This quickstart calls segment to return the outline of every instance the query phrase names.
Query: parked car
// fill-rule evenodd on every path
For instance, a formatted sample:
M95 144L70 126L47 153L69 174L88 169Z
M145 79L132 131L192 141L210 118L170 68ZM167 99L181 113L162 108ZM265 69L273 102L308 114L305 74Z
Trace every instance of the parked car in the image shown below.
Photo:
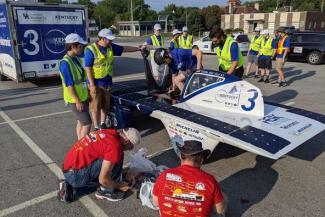
M233 33L234 37L234 38L238 43L240 49L244 55L246 55L249 49L250 40L247 34L239 33ZM210 38L208 37L210 36L205 36L200 39L194 42L193 45L197 45L202 52L203 50L203 53L212 54L214 54L215 53L212 48L212 43Z
M288 59L291 60L306 61L314 65L322 63L324 61L325 53L325 32L295 32L290 35L291 41L290 54L289 52Z

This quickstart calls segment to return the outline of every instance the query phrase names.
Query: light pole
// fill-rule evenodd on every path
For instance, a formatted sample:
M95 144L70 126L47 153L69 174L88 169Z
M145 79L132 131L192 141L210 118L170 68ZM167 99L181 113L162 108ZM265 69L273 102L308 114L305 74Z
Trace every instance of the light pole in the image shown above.
M134 30L133 15L133 0L131 0L131 36L134 36Z
M322 0L321 7L321 12L323 12L324 8L324 0Z
M185 8L186 16L186 27L188 23L187 22L187 8Z

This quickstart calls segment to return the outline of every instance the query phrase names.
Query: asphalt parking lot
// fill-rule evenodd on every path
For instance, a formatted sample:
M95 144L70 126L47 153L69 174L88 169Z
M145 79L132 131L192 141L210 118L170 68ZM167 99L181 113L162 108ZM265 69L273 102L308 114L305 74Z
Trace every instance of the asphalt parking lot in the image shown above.
M71 204L64 204L56 200L57 182L61 176L60 169L65 153L76 139L75 132L75 121L71 113L64 105L62 98L62 91L59 80L47 80L33 83L29 82L20 84L10 81L0 82L0 174L0 216L108 216L113 217L144 216L159 216L157 212L141 206L140 200L136 198L135 193L129 195L125 200L115 203L104 201L97 201L93 194ZM223 189L228 195L230 203L228 216L307 216L320 217L325 216L325 146L324 142L325 134L321 134L312 140L296 149L277 161L264 158L221 143L214 152L212 157L202 168L215 176ZM324 65L312 66L305 63L288 62L285 67L289 87L279 88L270 84L259 84L252 78L247 79L260 88L266 100L325 114L325 72ZM176 155L169 149L169 138L162 124L157 120L136 114L133 121L133 125L140 130L143 137L141 147L146 147L154 162L172 167L177 166L178 162ZM114 82L123 82L129 80L136 80L140 81L144 79L142 59L139 54L129 54L115 59L115 75ZM204 56L204 68L217 69L217 61L215 55ZM271 79L275 80L275 74L272 73Z

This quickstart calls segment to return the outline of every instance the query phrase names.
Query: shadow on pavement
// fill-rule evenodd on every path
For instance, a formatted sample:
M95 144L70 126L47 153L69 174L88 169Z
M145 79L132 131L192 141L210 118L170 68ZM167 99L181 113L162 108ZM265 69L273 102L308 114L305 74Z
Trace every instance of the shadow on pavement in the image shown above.
M287 80L289 85L292 83L296 82L295 81L304 79L315 75L316 73L316 71L309 71L309 72L299 75L293 77Z
M223 191L228 195L229 203L227 214L227 216L241 216L252 206L262 201L269 193L272 189L276 182L278 178L279 174L271 167L276 161L266 158L260 156L256 156L256 162L255 167L241 170L221 181L220 184Z
M51 103L59 101L62 101L62 98L56 98L58 99L53 99L40 102L31 103L27 103L15 105L13 105L1 107L2 110L5 111L17 109L32 107L42 105Z
M325 131L323 131L311 139L307 141L298 147L287 154L289 156L308 161L312 161L319 156L325 151L324 141L325 135Z
M298 94L299 93L295 90L290 89L287 89L283 90L274 94L268 96L264 96L264 101L268 101L276 103L281 103L295 98Z
M28 94L26 96L26 94L21 96L11 97L6 98L2 99L0 99L0 101L3 101L12 100L24 98L32 96L37 96L47 94L44 92L40 93Z
M213 151L209 158L204 161L204 164L208 164L219 160L233 157L237 156L245 152L245 151L230 145L224 143L220 143Z

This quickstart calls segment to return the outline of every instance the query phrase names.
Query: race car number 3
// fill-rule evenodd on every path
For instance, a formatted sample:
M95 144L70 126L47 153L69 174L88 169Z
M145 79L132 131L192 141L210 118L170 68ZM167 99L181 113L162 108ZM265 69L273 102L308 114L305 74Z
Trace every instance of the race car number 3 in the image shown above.
M249 89L251 90L248 90L248 92L252 92L253 94L253 96L249 98L248 99L248 104L250 105L246 106L245 104L241 105L241 108L245 111L250 111L254 109L255 107L255 103L256 105L255 100L257 99L258 95L258 94L257 90L253 89Z

